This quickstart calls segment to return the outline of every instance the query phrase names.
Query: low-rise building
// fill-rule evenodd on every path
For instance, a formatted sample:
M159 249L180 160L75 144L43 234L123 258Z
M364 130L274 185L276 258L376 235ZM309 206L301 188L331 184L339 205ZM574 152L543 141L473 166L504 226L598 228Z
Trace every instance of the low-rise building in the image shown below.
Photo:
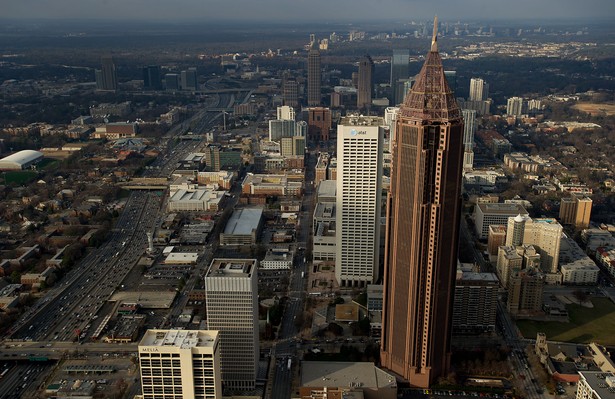
M325 362L303 361L301 365L301 384L299 390L299 396L303 399L311 398L314 392L323 392L347 389L362 392L364 399L397 399L397 384L394 376L378 368L371 362ZM325 395L320 397L329 397Z
M262 222L263 208L242 208L234 211L227 223L224 232L220 234L220 245L254 245L262 227Z
M581 284L594 285L597 283L600 269L595 263L579 246L573 239L563 233L561 241L559 257L560 268L563 284L577 285Z
M490 225L507 225L509 217L513 217L519 215L528 215L528 213L524 207L518 204L490 203L480 203L475 206L474 218L475 222L476 232L480 239L484 239L487 238Z
M262 195L291 196L291 195L298 196L302 195L303 191L303 182L290 180L287 175L263 175L248 173L243 182L242 183L242 193L249 195Z
M224 191L217 191L206 189L179 189L173 193L168 202L168 209L170 212L185 211L208 211L215 212L219 210L225 193Z
M264 259L259 264L261 269L266 270L291 270L293 262L294 252L284 248L272 248L267 251Z
M578 384L576 399L615 399L615 374L611 372L607 373L592 371L579 372L580 378Z

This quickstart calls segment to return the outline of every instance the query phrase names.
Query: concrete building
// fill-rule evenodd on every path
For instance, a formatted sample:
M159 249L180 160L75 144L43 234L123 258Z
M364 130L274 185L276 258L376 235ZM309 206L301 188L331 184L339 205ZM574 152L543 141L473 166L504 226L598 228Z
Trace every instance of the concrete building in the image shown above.
M336 259L336 206L335 202L318 202L314 210L313 223L313 259L320 261L331 261Z
M562 224L573 225L577 229L587 229L589 225L592 207L592 202L591 198L584 196L578 196L574 195L569 198L562 198L560 204L560 210L559 217Z
M273 119L269 121L269 141L278 141L284 137L291 137L295 136L296 121L288 119L284 120L280 119Z
M404 95L403 86L401 89L398 82L401 80L407 80L409 76L409 49L393 49L393 53L391 59L391 67L390 78L391 96L390 100L393 105L402 104Z
M102 91L114 91L118 89L116 69L112 56L105 56L101 58L102 64L102 68L99 70L95 70L96 89Z
M508 225L508 218L520 215L528 215L528 213L523 206L516 204L492 203L480 203L475 206L474 217L476 232L479 238L483 239L487 238L490 225Z
M475 334L495 331L496 319L497 301L499 286L499 281L496 275L492 273L479 273L471 271L465 271L458 267L455 288L453 314L452 322L453 334Z
M594 285L597 283L600 269L596 264L579 246L573 239L564 234L561 240L559 258L560 270L562 277L562 284L577 285Z
M527 245L531 245L537 248L540 254L542 271L546 273L558 273L560 245L563 228L555 219L543 218L532 219L527 216L518 215L515 217L509 217L507 225L507 234L506 245L512 246Z
M483 79L479 78L471 78L470 83L469 101L484 101L488 99L489 95L489 84L484 81Z
M615 399L615 374L612 372L607 372L579 371L580 378L578 383L576 399Z
M498 254L496 270L500 281L503 287L507 288L510 273L514 270L521 270L523 267L523 258L517 251L515 247L509 246L500 246L498 250Z
M524 315L529 315L539 313L542 308L542 301L544 281L544 275L538 269L532 268L527 268L522 270L513 272L509 277L508 287L507 308L510 313L513 317Z
M384 126L384 118L376 117L351 116L343 118L338 126L337 150L339 166L336 193L336 265L335 272L338 283L343 287L354 287L376 282L379 276L381 195L382 185L382 153Z
M381 365L409 381L410 386L426 388L448 373L450 365L450 340L458 246L462 181L463 145L463 117L445 77L441 59L437 49L437 21L435 21L431 48L416 81L401 107L397 117L396 138L393 148L391 174L391 186L387 199L385 254L385 301L382 326Z
M280 140L280 154L282 157L303 156L305 155L306 143L306 137L298 136L292 137L282 137Z
M462 111L464 122L464 134L463 138L464 150L464 154L463 167L464 171L471 171L473 168L473 164L474 154L473 150L474 146L474 135L476 131L476 110L463 109Z
M172 193L168 202L168 209L170 212L187 211L208 211L215 212L220 210L225 191L218 191L207 189L179 189Z
M527 154L520 152L515 152L513 153L505 154L503 160L506 167L513 171L522 171L528 173L537 173L540 167L539 163L531 159Z
M498 250L500 246L504 246L506 243L506 226L502 225L489 225L488 242L488 252L490 256L498 255Z
M242 183L242 193L249 195L264 195L287 196L301 196L303 192L303 182L290 180L287 175L274 175L256 174L248 173Z
M188 68L190 69L181 71L180 76L181 89L188 91L194 91L198 90L198 85L197 68Z
M523 109L523 98L519 97L510 97L512 98L508 98L506 111L507 115L520 117L522 115Z
M330 108L317 107L312 108L308 108L308 141L311 143L316 143L320 141L328 141L330 137L330 132L332 125L332 117Z
M280 120L295 120L296 118L295 111L293 107L292 106L284 105L285 106L281 106L277 107L277 119Z
M1 159L0 160L0 170L21 170L26 169L34 165L42 160L44 156L42 152L30 150L22 150Z
M371 108L373 87L374 71L374 63L372 59L369 55L367 55L361 59L359 63L357 89L357 109L367 109Z
M225 227L224 232L220 234L220 245L255 245L257 238L260 233L262 222L263 208L242 208L234 211L227 223Z
M314 46L308 51L308 67L307 90L307 106L317 106L321 105L321 58L320 51Z
M161 67L157 65L150 65L143 68L143 90L158 90L162 89L161 72Z
M218 331L197 330L148 330L143 337L138 346L139 367L141 375L142 397L145 399L190 397L196 399L222 399L220 364L220 339Z
M267 252L264 259L261 261L259 266L261 270L290 270L293 264L294 252L289 250L288 248L270 248Z
M258 368L259 345L257 285L257 261L253 259L224 259L214 258L204 279L206 300L207 328L219 331L220 339L220 355L222 380L225 388L247 390L254 389Z
M225 148L218 144L210 144L204 149L206 163L207 167L207 171L234 170L238 170L242 163L241 152L241 149L229 148Z
M357 391L363 394L358 398L369 399L397 399L397 384L394 376L378 368L372 363L368 362L327 362L303 361L301 365L301 380L299 390L299 395L302 399L321 398L347 398L348 394L341 392L347 389L351 391ZM334 392L338 392L338 396L331 396Z

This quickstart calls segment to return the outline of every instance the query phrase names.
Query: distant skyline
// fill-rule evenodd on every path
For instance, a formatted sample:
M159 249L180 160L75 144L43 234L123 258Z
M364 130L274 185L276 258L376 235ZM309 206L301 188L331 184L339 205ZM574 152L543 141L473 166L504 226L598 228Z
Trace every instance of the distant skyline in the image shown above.
M166 20L170 22L179 20L204 21L217 20L295 22L343 22L372 20L377 21L387 20L406 21L429 19L437 14L441 21L526 19L537 20L562 20L615 19L615 2L611 0L588 0L581 2L577 0L518 0L513 2L506 0L417 0L300 0L293 1L269 0L178 0L174 1L162 0L53 0L3 1L2 18L33 19L62 19L79 18L101 20Z

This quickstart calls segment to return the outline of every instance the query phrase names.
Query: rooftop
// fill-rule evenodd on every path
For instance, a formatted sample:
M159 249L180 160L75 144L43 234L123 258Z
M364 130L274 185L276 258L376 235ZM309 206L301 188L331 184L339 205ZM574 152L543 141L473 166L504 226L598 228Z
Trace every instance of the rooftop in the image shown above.
M214 347L218 339L218 331L200 330L148 330L139 344L140 352L146 346L157 347L170 346L182 349L189 349L195 347Z
M487 213L492 214L513 215L515 216L520 214L527 215L528 213L524 207L518 204L506 203L480 203L475 205L480 209L482 213L487 214Z
M263 213L263 208L242 208L244 209L235 210L225 226L224 234L245 235L252 234L253 231L258 229Z
M587 383L598 395L597 397L601 399L615 399L615 376L611 373L595 372L587 371L579 372L581 379L586 381Z
M249 277L253 271L256 270L256 259L232 259L214 258L211 263L209 270L207 273L207 277L227 277L231 276L236 277Z
M303 361L301 365L302 366L301 385L307 387L342 387L381 388L396 387L396 380L394 376L379 369L372 362L329 362Z

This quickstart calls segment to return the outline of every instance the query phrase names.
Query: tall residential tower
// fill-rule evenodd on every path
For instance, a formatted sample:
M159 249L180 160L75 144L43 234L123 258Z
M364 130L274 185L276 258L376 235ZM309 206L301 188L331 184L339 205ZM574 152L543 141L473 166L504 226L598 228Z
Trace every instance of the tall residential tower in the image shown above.
M392 161L391 186L387 201L387 218L384 289L383 332L381 351L381 365L409 381L411 386L428 387L447 372L450 364L450 341L457 258L461 199L463 143L463 119L452 92L447 83L437 45L435 26L431 49L413 87L399 111Z

